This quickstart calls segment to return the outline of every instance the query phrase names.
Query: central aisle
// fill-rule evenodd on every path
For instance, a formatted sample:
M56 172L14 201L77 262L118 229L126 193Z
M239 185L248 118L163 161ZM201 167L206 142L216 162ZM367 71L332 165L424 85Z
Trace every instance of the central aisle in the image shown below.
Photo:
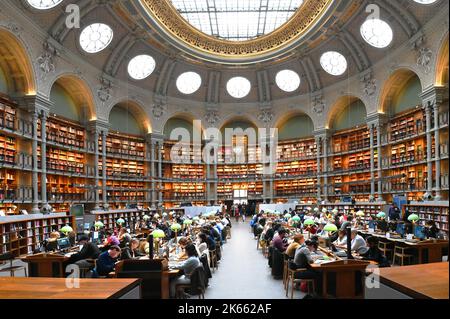
M285 293L282 280L274 280L271 274L271 270L268 264L268 260L264 258L260 250L256 250L256 241L250 231L249 222L241 223L243 222L236 223L233 219L232 232L232 238L223 247L223 256L218 269L213 275L213 277L210 281L210 285L205 294L205 299L286 299Z

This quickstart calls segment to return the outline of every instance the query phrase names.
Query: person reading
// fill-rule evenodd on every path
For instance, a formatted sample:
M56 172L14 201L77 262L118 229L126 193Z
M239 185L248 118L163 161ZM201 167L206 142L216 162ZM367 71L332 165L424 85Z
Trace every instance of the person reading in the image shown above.
M126 247L122 248L121 255L121 260L124 260L135 259L139 257L145 256L145 254L140 252L139 250L140 242L137 238L133 238Z
M201 266L201 263L197 255L197 250L194 244L188 244L185 249L188 259L178 266L173 267L174 269L178 269L182 270L184 274L174 279L170 283L170 294L171 298L175 298L177 286L180 285L189 285L191 281L190 280L190 276L192 275L196 268Z
M116 245L114 245L109 248L109 250L100 254L96 262L96 266L94 269L94 277L103 276L108 276L109 274L110 273L114 271L116 263L117 262L119 257L120 257L121 251L120 247Z

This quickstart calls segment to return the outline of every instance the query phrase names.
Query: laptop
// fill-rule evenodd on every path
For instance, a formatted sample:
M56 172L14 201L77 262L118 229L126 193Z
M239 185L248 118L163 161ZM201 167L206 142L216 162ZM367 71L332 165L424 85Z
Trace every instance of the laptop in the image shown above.
M57 240L57 245L59 250L63 251L69 249L71 246L69 239L70 238L64 237L66 238L61 238Z

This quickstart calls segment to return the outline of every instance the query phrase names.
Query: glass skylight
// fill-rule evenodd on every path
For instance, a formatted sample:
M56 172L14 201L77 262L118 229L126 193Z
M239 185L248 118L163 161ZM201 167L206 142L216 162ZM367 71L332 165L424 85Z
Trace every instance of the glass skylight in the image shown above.
M292 92L298 89L300 85L301 81L299 75L295 72L291 70L283 70L279 72L278 72L276 76L276 82L278 87L282 90L286 92Z
M330 51L325 53L321 56L320 61L322 68L328 73L332 75L337 76L344 74L347 69L347 61L345 57L341 54L338 52L332 51Z
M389 24L382 20L378 19L367 19L362 25L360 30L362 36L366 42L373 46L377 48L384 48L388 46L392 42L393 38L393 31Z
M431 4L437 1L438 0L414 0L414 2L421 4Z
M194 72L185 72L178 77L176 84L179 91L184 94L192 94L196 92L200 87L202 82L201 76L198 74Z
M128 67L128 72L130 76L131 77L136 80L141 80L146 78L152 74L155 68L156 64L154 58L148 55L140 55L135 57L129 62Z
M80 39L80 44L83 50L89 53L96 53L101 51L107 47L111 42L113 38L113 31L108 25L100 23L95 23L88 26L81 32Z
M249 80L243 77L234 77L229 80L227 84L227 90L229 94L233 97L238 99L243 98L248 95L251 89L251 84Z
M223 39L233 41L243 41L255 38L273 31L289 20L303 3L303 0L195 0L170 0L174 6L186 20L196 28L205 33Z
M33 7L37 9L45 10L46 9L50 9L57 6L59 4L64 0L27 0L29 4Z

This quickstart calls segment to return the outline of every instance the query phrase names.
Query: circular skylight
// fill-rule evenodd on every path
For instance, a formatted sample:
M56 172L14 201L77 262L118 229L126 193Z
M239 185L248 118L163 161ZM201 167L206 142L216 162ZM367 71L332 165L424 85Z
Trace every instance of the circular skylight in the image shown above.
M80 44L83 50L89 53L96 53L101 51L107 47L111 42L113 38L113 31L108 25L100 23L95 23L88 26L81 32L80 39Z
M183 17L193 26L206 34L230 41L243 41L253 39L273 31L278 28L290 19L302 5L305 0L272 0L268 1L254 0L217 0L213 1L199 0L171 0L172 4Z
M438 0L414 0L414 2L421 4L431 4L437 1Z
M27 0L28 3L33 7L37 9L43 10L48 9L55 7L63 1L64 0Z
M345 57L341 54L338 52L332 51L330 51L323 54L320 59L320 63L323 69L328 73L332 75L337 76L344 74L347 69L347 61Z
M279 88L284 91L287 92L292 92L298 89L300 85L301 81L299 75L295 72L291 70L281 70L276 76L276 82Z
M184 94L192 94L197 91L200 87L202 82L201 76L198 74L194 72L185 72L178 77L176 84L179 91Z
M131 77L136 80L141 80L146 78L152 74L155 68L156 64L154 58L148 55L140 55L135 57L129 62L128 67L128 72L130 76Z
M243 98L248 95L251 89L251 84L249 80L243 77L234 77L229 80L227 84L227 90L230 95L235 98L240 99L238 98Z
M367 43L374 47L379 48L384 48L388 46L392 42L393 38L393 31L389 24L382 20L378 19L367 19L362 25L360 30L362 36Z

